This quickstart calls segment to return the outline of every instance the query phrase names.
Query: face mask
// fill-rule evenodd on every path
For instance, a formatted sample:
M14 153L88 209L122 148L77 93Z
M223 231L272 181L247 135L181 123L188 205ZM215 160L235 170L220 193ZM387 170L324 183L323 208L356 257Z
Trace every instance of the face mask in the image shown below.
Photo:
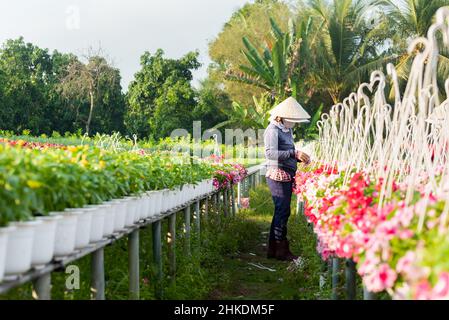
M296 124L295 122L291 122L286 120L283 121L284 123L285 128L290 129L294 128Z

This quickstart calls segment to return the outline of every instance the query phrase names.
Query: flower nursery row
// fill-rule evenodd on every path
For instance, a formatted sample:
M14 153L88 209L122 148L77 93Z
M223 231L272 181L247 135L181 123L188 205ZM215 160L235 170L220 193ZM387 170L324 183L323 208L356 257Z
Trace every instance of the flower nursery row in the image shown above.
M331 165L321 165L310 169L298 172L295 181L295 193L302 196L305 203L305 214L309 222L313 224L318 240L318 250L325 261L331 257L351 259L357 263L357 269L367 290L374 292L387 291L393 299L449 299L449 237L448 228L449 222L445 213L445 201L439 200L438 195L425 196L424 187L428 181L423 177L413 194L413 198L409 205L405 205L407 185L403 183L393 183L392 196L380 205L381 181L376 181L365 172L344 172Z
M247 171L240 165L226 164L215 160L175 159L156 153L152 154L144 154L136 152L118 152L87 146L68 146L62 148L53 144L43 145L3 142L0 146L0 283L5 276L16 275L46 264L56 257L70 255L74 250L83 248L127 227L154 216L171 210L199 197L239 181L245 177Z

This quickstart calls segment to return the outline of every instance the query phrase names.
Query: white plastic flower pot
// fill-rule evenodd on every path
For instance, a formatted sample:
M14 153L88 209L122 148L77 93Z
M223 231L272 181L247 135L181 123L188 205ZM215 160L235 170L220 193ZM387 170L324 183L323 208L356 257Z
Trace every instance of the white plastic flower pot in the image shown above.
M189 202L193 200L195 196L194 193L194 185L190 184L187 187L187 202Z
M17 228L9 233L6 254L5 275L15 275L26 272L31 269L31 264L33 244L34 235L36 227L43 223L40 221L29 221L25 222L16 222L9 224L12 226Z
M127 211L126 215L125 224L126 227L130 227L134 225L135 218L136 214L137 207L136 198L134 197L127 197L125 198L126 202Z
M57 220L55 239L54 254L55 257L65 256L71 254L75 250L76 240L76 235L78 219L77 215L69 212L53 212L48 215L53 216L59 216L62 218Z
M213 181L213 179L209 179L207 182L208 188L208 192L210 193L214 191L215 189L214 185L213 184L214 179Z
M156 195L157 191L149 191L148 193L147 191L148 203L148 209L147 218L154 216L156 207L155 203L156 201Z
M105 203L110 204L111 204L112 208L114 211L115 215L113 231L116 232L124 229L125 225L126 216L127 210L126 205L126 201L122 199L115 199L117 200L112 200Z
M180 206L184 203L183 198L183 196L184 198L183 193L180 185L179 187L178 185L177 190L178 206Z
M73 209L67 209L63 212L68 212L72 214L77 215L77 224L75 242L75 248L80 249L85 247L89 244L90 240L90 236L92 224L92 215L95 210L94 208L77 208Z
M195 189L195 198L198 198L201 194L201 182L196 182Z
M184 196L182 190L182 186L178 186L177 188L178 194L178 206L182 206L185 201L184 200Z
M180 189L178 185L177 187L174 188L173 192L174 196L173 203L173 208L175 208L181 205L182 202Z
M153 205L152 202L152 198L148 192L146 192L143 196L144 207L143 216L142 214L142 219L148 219L149 215L150 217L151 206Z
M199 181L201 182L198 182L197 187L197 197L199 197L203 195L204 194L204 190L203 181Z
M198 185L194 184L196 185L193 185L192 200L198 197L199 191L198 193L199 189Z
M54 253L57 222L61 217L59 216L47 216L35 218L37 221L41 221L43 224L36 226L33 243L32 254L32 258L31 265L37 267L44 266L52 260Z
M155 208L154 210L153 217L154 215L158 215L161 213L162 207L162 201L163 193L161 190L157 190L156 192L155 190L155 205L154 203Z
M137 224L141 219L142 221L144 213L145 207L144 209L145 204L144 204L142 196L135 196L136 212L135 210L134 223Z
M13 227L9 226L11 227L6 227L0 228L0 283L3 281L5 269L6 259L7 246L8 242L9 234L17 228Z
M152 195L150 192L146 192L144 196L145 196L145 204L146 202L145 209L146 211L144 217L145 215L145 219L148 219L150 217L152 209L153 204Z
M213 180L214 179L209 179L208 181L207 179L206 186L207 184L207 189L208 193L212 193L214 191Z
M201 180L201 196L203 196L208 193L207 191L207 187L206 182L204 179L202 182Z
M154 204L155 208L153 216L156 215L158 215L162 213L162 204L164 191L162 190L157 190L155 193L155 200Z
M172 189L174 190L171 190L172 199L171 200L170 210L172 210L178 206L178 192L176 188Z
M203 196L207 194L208 192L207 185L207 181L203 180L201 183L201 195Z
M182 204L188 203L190 194L190 189L188 184L186 184L181 187L181 200Z
M166 212L172 209L173 207L174 194L173 190L168 190L164 198L164 212Z
M168 210L169 204L170 190L166 189L162 190L160 191L162 191L161 208L161 213L165 213Z
M105 213L105 208L99 205L90 205L85 207L85 208L92 209L92 216L90 232L90 238L89 242L94 243L102 240L104 235Z
M149 207L149 201L148 203L149 198L147 194L148 193L145 193L141 195L140 200L140 205L141 209L140 214L140 220L144 220L147 219L148 215Z
M115 209L111 204L105 203L98 206L102 208L103 208L105 216L104 221L103 233L103 237L112 235L114 231L115 219L116 214L115 213Z

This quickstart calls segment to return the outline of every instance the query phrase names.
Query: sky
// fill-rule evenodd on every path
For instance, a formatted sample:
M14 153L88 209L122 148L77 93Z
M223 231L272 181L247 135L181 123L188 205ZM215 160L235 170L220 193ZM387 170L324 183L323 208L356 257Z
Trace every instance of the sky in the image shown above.
M56 49L62 52L72 52L78 55L86 53L89 47L97 48L101 47L115 66L121 70L123 90L127 92L128 84L139 69L140 57L146 50L154 53L159 47L164 50L167 57L178 58L193 50L200 50L200 61L204 66L194 74L194 85L198 86L198 81L207 75L207 66L210 62L207 51L208 43L216 37L233 12L242 6L248 0L0 0L0 44L9 39L23 36L26 41L51 50Z

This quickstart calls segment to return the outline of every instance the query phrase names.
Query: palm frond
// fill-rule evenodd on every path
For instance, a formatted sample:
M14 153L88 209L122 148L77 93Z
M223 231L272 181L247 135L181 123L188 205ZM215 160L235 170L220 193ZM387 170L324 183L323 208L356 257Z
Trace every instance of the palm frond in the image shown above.
M267 63L261 56L255 47L250 41L247 37L243 37L243 42L247 50L248 51L243 51L243 53L251 64L253 68L259 72L261 77L265 79L266 82L271 83L274 81L273 77L271 76L270 67Z
M229 71L225 74L225 79L229 81L233 81L242 83L258 87L265 90L271 90L271 87L268 86L264 83L259 80L260 79L250 77L243 74L235 74Z
M383 68L386 64L393 61L397 58L396 55L390 55L388 56L382 56L378 58L356 67L352 70L345 73L343 77L343 81L354 81L354 79L360 79L367 78L372 71L379 70Z

